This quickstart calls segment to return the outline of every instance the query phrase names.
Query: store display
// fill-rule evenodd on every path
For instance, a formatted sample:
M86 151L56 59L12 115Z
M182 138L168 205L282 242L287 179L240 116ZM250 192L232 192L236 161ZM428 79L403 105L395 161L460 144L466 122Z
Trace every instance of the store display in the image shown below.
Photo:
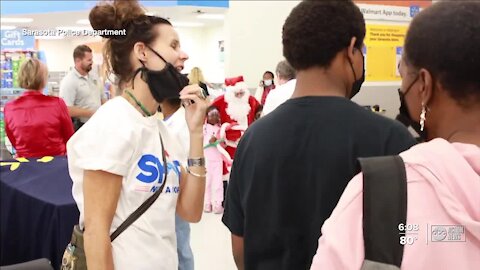
M18 81L18 75L19 69L22 63L26 60L32 58L37 58L37 52L33 51L2 51L1 54L1 102L0 106L3 110L4 105L10 100L13 99L22 94L23 89L19 88Z
M59 92L60 84L63 78L67 75L67 71L54 72L56 71L50 71L49 74L47 85L47 90L44 94L51 96L55 96L57 97L59 96Z
M5 143L5 136L6 138L5 130L5 126L4 121L3 112L0 112L0 145L2 145L2 147Z

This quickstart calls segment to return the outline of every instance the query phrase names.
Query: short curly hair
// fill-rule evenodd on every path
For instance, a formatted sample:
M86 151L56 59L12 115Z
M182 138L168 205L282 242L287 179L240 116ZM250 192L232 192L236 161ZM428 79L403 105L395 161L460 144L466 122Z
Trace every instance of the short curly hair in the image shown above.
M431 72L432 76L439 81L452 98L456 100L460 105L469 106L473 102L480 102L480 1L441 1L426 9L416 16L411 23L405 40L404 57L405 62L418 69L424 68Z
M361 49L365 35L365 22L362 14L359 8L350 0L327 0L323 1L313 0L304 0L292 10L283 27L283 54L290 64L297 70L304 70L314 66L323 67L328 67L338 52L349 46L352 37L356 37L355 47Z

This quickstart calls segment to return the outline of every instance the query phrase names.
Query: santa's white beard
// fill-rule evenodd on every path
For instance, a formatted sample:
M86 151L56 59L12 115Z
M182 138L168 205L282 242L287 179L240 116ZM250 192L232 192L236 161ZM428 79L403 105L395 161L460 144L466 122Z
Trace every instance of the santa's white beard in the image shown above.
M241 126L248 127L248 115L251 109L249 102L249 98L250 94L247 92L240 98L235 97L234 91L227 91L225 94L225 100L227 104L226 111L230 118L236 121Z

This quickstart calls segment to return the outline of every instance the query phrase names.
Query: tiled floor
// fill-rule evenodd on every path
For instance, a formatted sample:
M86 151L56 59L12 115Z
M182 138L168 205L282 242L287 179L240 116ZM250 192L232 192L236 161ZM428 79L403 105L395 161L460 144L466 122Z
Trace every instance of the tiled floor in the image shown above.
M210 213L204 213L201 221L196 224L191 224L191 247L192 247L195 259L195 270L236 270L236 269L232 254L231 247L230 233L221 221L222 215L218 215Z

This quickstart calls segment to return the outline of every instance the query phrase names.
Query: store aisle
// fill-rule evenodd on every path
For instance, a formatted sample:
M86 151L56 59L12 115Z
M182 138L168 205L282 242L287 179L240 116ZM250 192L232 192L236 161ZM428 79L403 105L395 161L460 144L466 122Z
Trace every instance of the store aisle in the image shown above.
M191 244L195 258L195 270L234 270L236 269L232 254L231 246L230 233L221 221L221 215L217 215L210 213L204 213L201 221L197 224L191 224Z

